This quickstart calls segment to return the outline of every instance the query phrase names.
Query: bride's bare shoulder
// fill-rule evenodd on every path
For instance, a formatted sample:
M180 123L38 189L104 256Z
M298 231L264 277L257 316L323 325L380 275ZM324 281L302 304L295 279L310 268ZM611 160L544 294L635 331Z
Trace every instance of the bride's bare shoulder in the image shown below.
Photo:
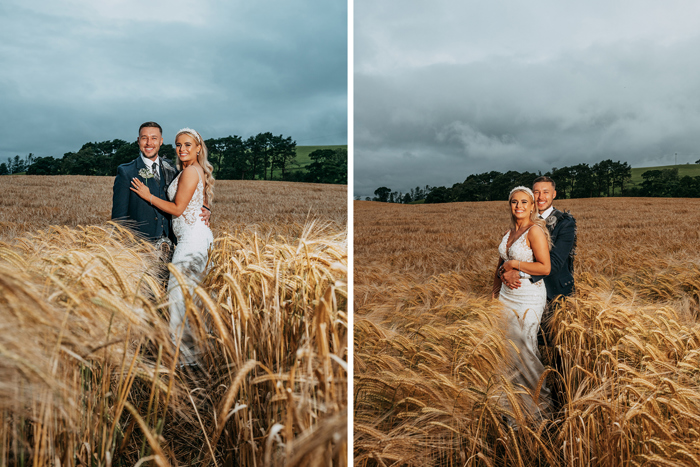
M537 239L543 238L545 237L545 233L542 226L541 226L537 224L533 224L528 231L528 236L532 238Z

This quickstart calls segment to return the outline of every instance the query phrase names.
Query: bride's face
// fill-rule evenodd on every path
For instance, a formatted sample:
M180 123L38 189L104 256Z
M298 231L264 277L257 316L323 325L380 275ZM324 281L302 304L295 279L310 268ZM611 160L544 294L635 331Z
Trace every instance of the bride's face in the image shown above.
M528 195L524 192L517 192L512 195L510 202L511 210L512 215L517 219L524 219L529 218L534 208L534 204Z
M186 134L179 134L176 139L176 152L178 157L184 166L189 165L197 161L198 154L201 148L194 138Z

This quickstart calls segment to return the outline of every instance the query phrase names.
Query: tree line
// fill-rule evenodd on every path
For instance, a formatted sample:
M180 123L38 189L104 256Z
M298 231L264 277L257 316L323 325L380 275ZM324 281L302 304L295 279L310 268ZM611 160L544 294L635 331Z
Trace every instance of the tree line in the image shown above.
M678 168L664 169L653 169L643 172L641 186L634 186L631 179L631 166L626 162L605 160L591 166L585 163L559 168L554 168L544 174L539 173L510 171L503 173L495 171L469 175L464 182L455 184L451 187L440 186L434 187L426 186L418 198L414 189L407 193L393 191L387 187L380 187L375 190L373 199L367 196L366 200L407 204L423 199L425 203L443 203L450 202L507 200L511 189L516 186L521 185L530 187L536 178L543 175L549 176L555 181L558 198L581 198L618 196L663 197L700 197L700 176L679 176Z
M312 152L309 156L311 163L302 168L296 159L296 142L291 138L266 132L244 139L237 135L204 140L209 152L209 160L213 167L213 174L216 179L259 180L281 180L305 182L347 184L347 149L320 149ZM78 151L65 153L61 159L50 156L38 157L31 153L23 158L18 155L0 164L0 175L23 173L30 175L82 175L115 176L119 165L129 162L139 156L139 148L136 141L132 142L117 139L109 141L85 143ZM159 152L160 156L173 161L177 158L172 144L163 144Z

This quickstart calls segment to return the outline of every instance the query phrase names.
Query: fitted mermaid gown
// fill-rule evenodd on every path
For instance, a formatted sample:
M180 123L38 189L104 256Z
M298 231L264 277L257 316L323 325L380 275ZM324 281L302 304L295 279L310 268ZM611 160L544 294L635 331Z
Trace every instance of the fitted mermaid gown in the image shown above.
M508 358L511 380L516 387L523 386L529 393L522 396L524 408L532 415L540 418L543 411L547 409L549 398L549 392L543 383L537 405L532 398L536 393L539 381L544 371L544 367L540 360L537 344L537 334L546 303L546 288L543 280L533 283L528 279L523 278L519 288L511 289L504 284L500 287L499 300L504 304L506 320L506 336L517 346L518 352L508 343ZM510 231L506 233L499 247L499 255L504 261L513 260L525 262L534 262L534 255L532 249L527 245L526 238L529 232L528 228L507 250L507 245L510 235Z
M199 181L193 195L182 215L172 218L172 225L177 241L172 260L172 264L183 274L190 296L193 292L195 285L202 281L207 263L209 248L213 242L213 236L211 230L200 217L201 210L204 200L204 184L198 171ZM180 360L183 364L190 365L197 363L195 346L193 336L185 319L186 309L182 290L182 286L171 272L168 284L168 291L170 318L170 330L173 341L176 345L182 333L182 340L180 346ZM174 200L181 172L173 181L168 188L169 199Z

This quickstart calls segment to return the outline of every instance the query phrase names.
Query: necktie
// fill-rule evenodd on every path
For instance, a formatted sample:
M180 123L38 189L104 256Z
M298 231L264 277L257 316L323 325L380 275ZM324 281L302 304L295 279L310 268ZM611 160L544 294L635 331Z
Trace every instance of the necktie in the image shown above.
M160 183L160 176L157 163L153 163L155 164L152 164L151 169L154 175L155 181L158 183Z

